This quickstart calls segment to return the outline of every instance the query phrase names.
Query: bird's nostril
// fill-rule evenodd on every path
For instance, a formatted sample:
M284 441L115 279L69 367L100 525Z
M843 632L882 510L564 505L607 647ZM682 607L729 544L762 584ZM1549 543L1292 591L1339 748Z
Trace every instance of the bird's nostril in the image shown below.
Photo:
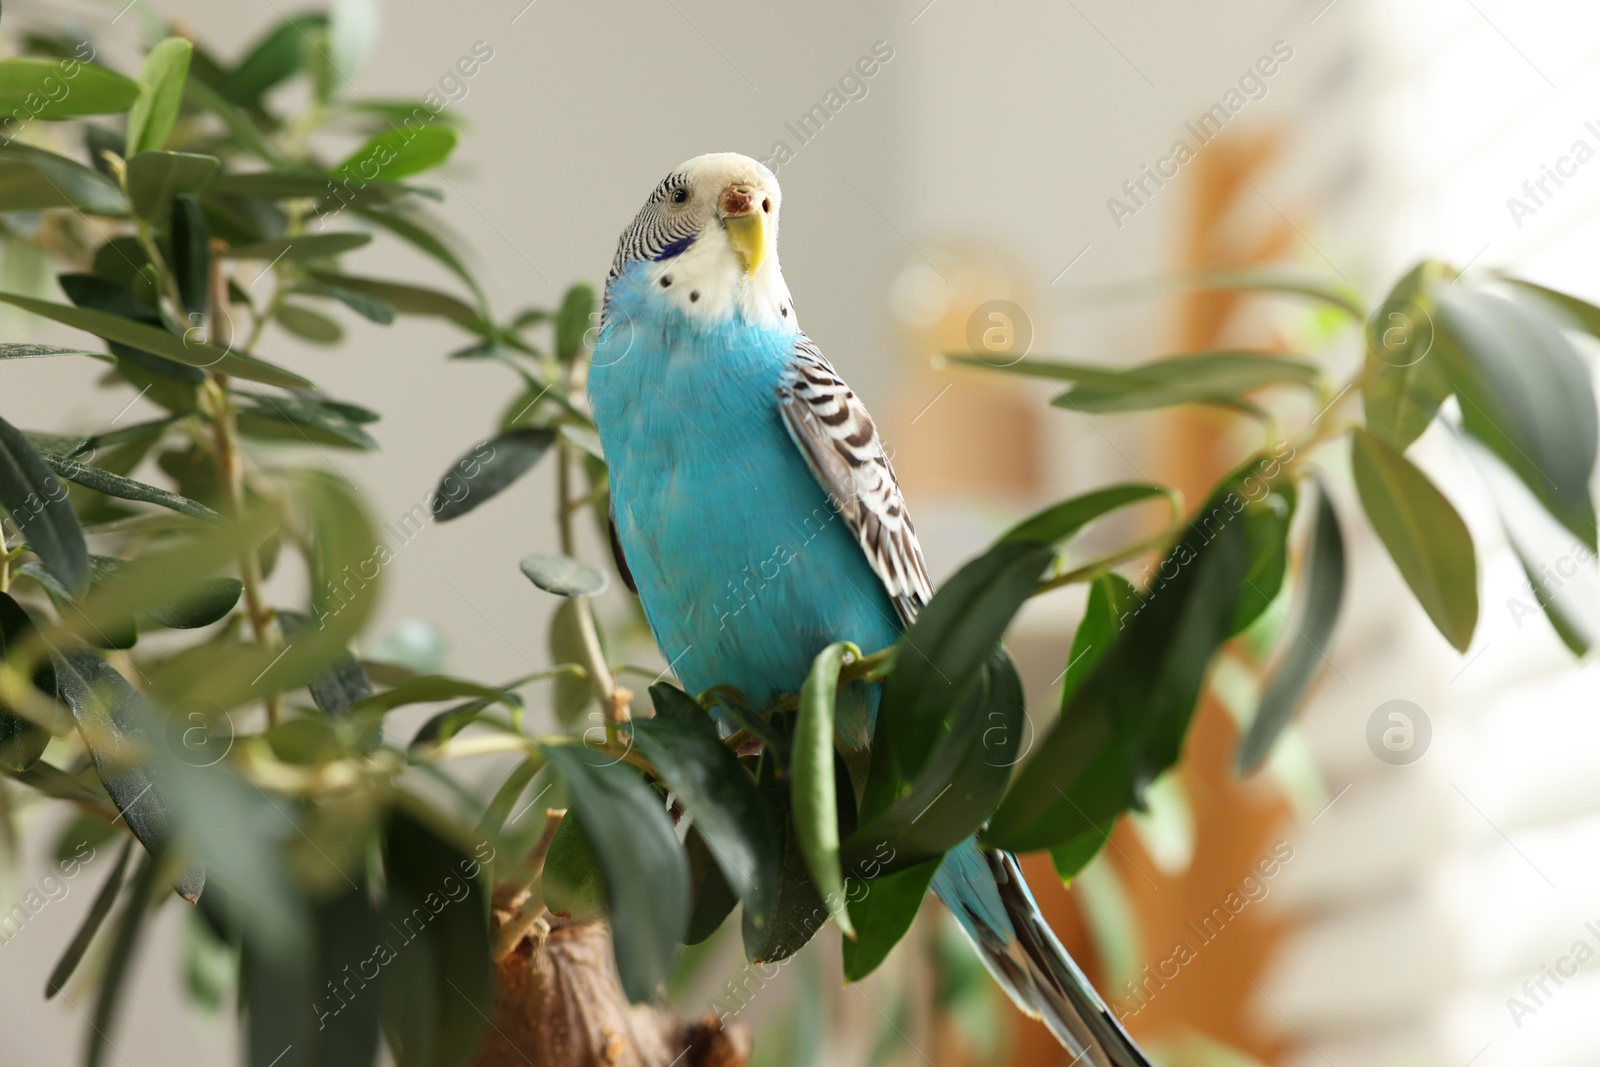
M733 185L725 189L721 198L721 206L724 214L728 216L736 216L749 213L752 209L754 201L754 191L746 186Z

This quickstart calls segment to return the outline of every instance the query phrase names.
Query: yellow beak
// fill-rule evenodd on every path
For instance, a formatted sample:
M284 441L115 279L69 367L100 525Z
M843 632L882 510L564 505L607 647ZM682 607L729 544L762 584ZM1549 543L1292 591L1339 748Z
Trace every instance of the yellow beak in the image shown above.
M754 275L764 260L766 251L765 218L763 213L758 209L745 214L724 218L724 225L731 245L743 261L747 275Z

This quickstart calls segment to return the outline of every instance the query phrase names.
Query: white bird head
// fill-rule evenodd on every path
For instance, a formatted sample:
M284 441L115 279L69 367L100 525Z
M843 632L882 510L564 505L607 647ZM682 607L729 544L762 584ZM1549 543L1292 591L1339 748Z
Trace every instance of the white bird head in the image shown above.
M774 174L759 161L736 153L713 153L695 157L676 168L658 184L620 239L608 282L608 300L617 285L644 287L693 318L717 323L739 310L747 320L764 324L794 326L795 315L776 252L781 192Z

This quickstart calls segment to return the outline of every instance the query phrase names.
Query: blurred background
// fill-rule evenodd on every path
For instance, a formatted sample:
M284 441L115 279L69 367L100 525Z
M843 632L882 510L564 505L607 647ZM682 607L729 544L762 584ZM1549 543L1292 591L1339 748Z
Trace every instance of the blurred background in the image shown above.
M474 249L494 306L551 305L574 278L602 282L618 236L655 183L684 158L729 149L767 160L784 187L782 261L805 328L864 397L887 435L936 579L1038 503L1111 482L1150 478L1199 494L1241 453L1225 422L1154 414L1088 420L1050 409L1040 387L939 366L933 357L999 328L1011 347L1116 365L1195 348L1301 346L1353 368L1361 339L1305 304L1124 286L1196 267L1294 261L1377 297L1420 256L1498 268L1592 299L1599 297L1600 8L1572 0L1313 0L1277 3L1042 0L752 5L713 0L455 0L446 6L389 0L376 53L352 78L361 96L415 98L437 88L469 131L438 185L443 215ZM1473 648L1458 656L1431 627L1363 523L1346 524L1356 583L1310 707L1264 773L1240 783L1228 767L1235 726L1257 698L1247 672L1218 667L1184 762L1068 892L1043 862L1027 869L1051 919L1133 1031L1175 1064L1484 1067L1591 1063L1599 1043L1600 909L1600 727L1596 670L1565 655L1465 469L1433 428L1410 454L1452 495L1481 548L1483 616ZM1004 1005L931 908L882 972L860 986L839 986L836 937L826 935L743 1000L762 1064L1066 1064L1049 1036ZM511 677L544 663L549 602L510 569L523 554L555 547L546 470L485 505L479 522L423 528L391 567L379 635L436 646L447 668L472 677ZM333 351L274 336L274 358L382 411L381 454L324 456L369 493L380 522L405 516L499 413L499 368L444 360L457 342L446 326L418 320L387 330L351 319L349 344ZM227 0L12 0L0 41L28 23L70 27L126 71L152 20L176 20L230 60L297 7ZM94 891L67 880L62 898L0 945L0 1064L54 1064L86 1024L71 1000L41 1001L42 980ZM115 1044L127 1067L233 1061L233 1017L185 1007L182 924L166 908L163 935L147 941ZM1069 592L1034 602L1011 636L1039 714L1047 715L1082 601ZM40 359L6 376L61 427L105 421L122 401L92 390L93 368ZM723 937L685 967L675 995L684 1011L726 1009L739 947ZM376 253L389 275L447 284L437 264L389 244ZM1539 562L1592 588L1592 556L1554 541ZM0 895L19 900L49 869L43 844L27 864L4 872ZM1349 476L1336 453L1324 465L1349 504ZM4 316L6 340L50 333ZM483 60L469 79L454 68L468 54Z

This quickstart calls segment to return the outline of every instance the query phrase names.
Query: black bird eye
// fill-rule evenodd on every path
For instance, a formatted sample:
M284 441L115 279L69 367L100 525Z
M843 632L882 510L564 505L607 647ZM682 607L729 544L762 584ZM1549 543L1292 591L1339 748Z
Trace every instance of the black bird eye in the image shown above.
M689 192L687 188L679 187L672 193L672 199L674 203L685 203L689 198Z

